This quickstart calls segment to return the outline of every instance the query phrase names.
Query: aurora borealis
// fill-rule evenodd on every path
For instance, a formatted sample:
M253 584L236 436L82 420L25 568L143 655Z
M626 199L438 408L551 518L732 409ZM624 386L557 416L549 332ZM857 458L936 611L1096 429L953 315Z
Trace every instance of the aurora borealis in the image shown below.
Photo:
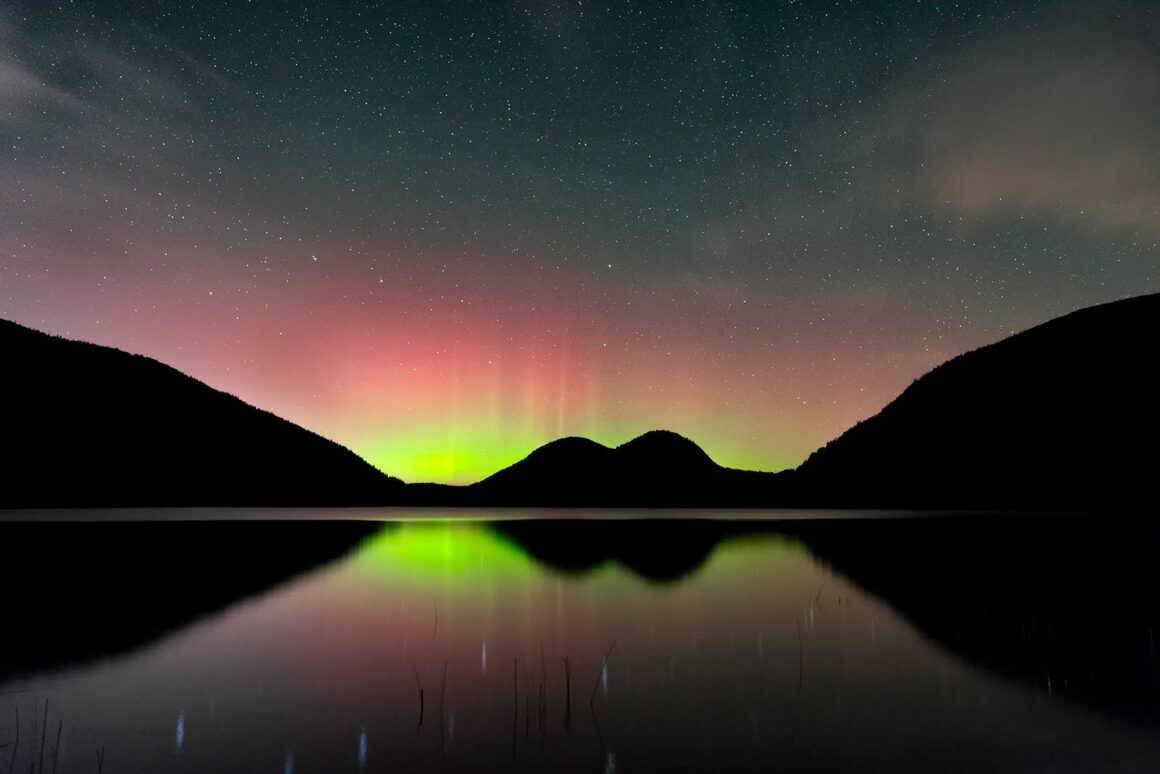
M947 358L1079 307L1160 289L1160 7L1151 2L640 3L536 2L458 3L52 3L16 1L0 9L0 316L52 333L142 353L335 440L404 481L475 481L561 435L584 435L611 446L658 427L691 437L722 465L770 470L796 465L812 450L877 411L922 373Z

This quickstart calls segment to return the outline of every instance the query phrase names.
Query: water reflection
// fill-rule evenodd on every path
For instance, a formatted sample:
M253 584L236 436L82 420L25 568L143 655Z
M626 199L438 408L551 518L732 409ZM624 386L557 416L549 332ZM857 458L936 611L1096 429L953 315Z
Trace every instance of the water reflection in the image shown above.
M7 547L0 565L0 588L21 590L5 597L5 616L19 631L19 636L0 636L0 681L17 674L77 664L130 650L247 597L271 589L304 572L343 556L380 527L370 522L289 523L160 521L125 523L0 522L0 546ZM158 604L157 588L165 587L165 605ZM98 511L94 518L109 519L108 511ZM70 512L74 518L84 519L87 512Z
M1047 591L1058 579L1035 577L1069 561L1038 561L1016 573L1007 548L989 550L989 564L947 553L949 543L981 551L959 524L888 526L653 521L645 525L620 523L400 523L377 527L348 555L148 646L90 666L0 681L0 746L29 735L34 697L49 697L68 726L60 771L91 771L106 749L119 770L171 770L175 711L181 769L252 771L494 769L612 770L776 768L791 771L1065 769L1077 761L1104 770L1146 770L1160 762L1160 739L1154 728L1091 712L1065 698L1085 695L1060 681L1074 655L1057 640L1063 625ZM997 675L1020 675L997 657L1009 641L993 635L989 649L976 649L978 620L1002 627L1034 592L1036 626L1054 626L1050 682L1024 684ZM1107 584L1147 572L1099 561L1099 540L1069 526L1032 542L1051 555L1075 550L1075 538L1084 536L1086 583L1097 599ZM1104 600L1118 625L1099 627L1115 643L1149 620L1143 592L1124 591L1141 606L1130 615L1122 601ZM10 753L5 770L25 770L38 762L26 740ZM1035 647L1038 629L1028 627L1018 646ZM1004 546L1023 546L1016 530L1006 529ZM944 634L947 619L961 626L957 640ZM1139 543L1148 534L1120 531Z
M969 517L794 524L792 529L810 551L904 614L932 639L977 663L1022 680L1042 694L1089 702L1150 724L1160 719L1160 667L1154 645L1154 634L1160 626L1160 600L1153 591L1160 586L1160 566L1153 560L1160 546L1160 524L1152 517L1061 515Z

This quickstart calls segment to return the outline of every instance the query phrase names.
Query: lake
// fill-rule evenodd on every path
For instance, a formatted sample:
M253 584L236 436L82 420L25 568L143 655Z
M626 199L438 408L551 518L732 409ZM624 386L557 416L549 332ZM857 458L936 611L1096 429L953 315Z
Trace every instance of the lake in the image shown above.
M785 514L796 518L737 520L730 512L651 512L646 520L583 519L584 512L488 512L319 511L55 512L53 522L0 521L6 607L0 657L0 772L353 772L525 770L607 772L672 771L1160 771L1160 676L1155 644L1158 533L1148 518L1098 515Z

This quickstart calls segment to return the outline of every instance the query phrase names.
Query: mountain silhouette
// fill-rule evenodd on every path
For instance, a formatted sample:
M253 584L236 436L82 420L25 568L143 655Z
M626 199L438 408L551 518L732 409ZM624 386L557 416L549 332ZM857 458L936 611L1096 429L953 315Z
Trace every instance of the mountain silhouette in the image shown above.
M1160 401L1152 354L1160 326L1160 293L1083 309L949 360L920 378L885 408L816 451L797 469L774 474L721 468L690 440L668 431L652 431L613 449L583 438L564 438L539 448L522 461L468 487L409 486L409 502L473 506L607 506L648 507L700 506L988 509L1155 509L1160 502L1150 478L1160 465Z
M391 503L404 488L402 482L384 475L346 448L200 382L154 360L115 349L51 336L7 321L0 321L0 350L5 376L0 381L0 403L4 408L5 461L0 469L0 507L119 506L351 505Z
M792 475L792 503L825 507L1052 508L1154 508L1160 503L1154 477L1160 461L1160 372L1155 368L1160 320L1160 293L1082 309L957 357L924 374L878 414L862 422L812 454Z
M53 337L0 320L0 347L7 375L0 383L9 460L3 468L0 507L174 505L360 505L627 507L826 507L1008 509L1156 509L1160 501L1151 479L1160 462L1160 381L1152 368L1160 323L1160 293L1083 309L949 360L918 379L885 408L816 451L796 470L768 474L720 467L692 441L669 431L652 431L612 449L585 438L561 438L534 451L526 458L473 485L404 484L379 472L345 448L147 358L103 347Z
M551 442L531 453L527 458L463 489L463 502L475 505L508 506L571 506L675 507L717 505L750 505L763 498L779 474L745 471L721 467L693 442L673 432L656 429L612 449L585 438L570 437Z

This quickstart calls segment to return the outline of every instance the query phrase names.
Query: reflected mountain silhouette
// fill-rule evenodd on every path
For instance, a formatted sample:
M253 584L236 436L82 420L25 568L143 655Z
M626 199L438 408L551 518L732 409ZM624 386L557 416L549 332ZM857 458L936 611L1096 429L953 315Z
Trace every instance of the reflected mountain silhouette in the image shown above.
M1160 568L1160 525L1154 517L1125 515L995 514L945 517L792 522L784 531L801 539L814 555L894 607L932 640L981 666L1022 680L1053 697L1067 697L1152 721L1160 719Z
M212 522L153 522L77 523L18 522L0 524L0 545L10 547L0 565L0 588L5 589L5 635L0 638L0 677L86 662L136 648L240 600L251 597L347 554L382 524L357 521L309 522L216 521Z
M753 535L781 536L799 542L818 559L895 608L931 640L981 667L1028 683L1044 694L1076 700L1138 718L1160 718L1160 582L1160 524L1146 517L1065 515L967 514L885 518L842 518L777 521L667 520L519 521L498 523L493 527L541 562L565 572L587 572L611 560L653 582L675 582L697 570L722 541Z
M558 570L575 574L589 572L608 562L615 562L642 578L653 582L673 582L693 573L708 559L720 541L739 529L717 521L668 519L634 520L537 519L495 522L492 529L518 545L537 561Z
M1160 567L1160 524L1144 516L973 514L908 517L807 519L782 521L541 519L493 522L487 527L546 567L581 575L613 561L651 583L675 583L699 570L724 541L763 535L788 539L897 610L933 642L990 671L1025 682L1043 694L1078 701L1150 723L1160 718ZM84 662L141 647L174 630L344 556L373 534L393 527L373 521L289 522L0 523L0 545L21 545L0 564L0 583L11 591L6 611L10 634L0 640L0 678Z

